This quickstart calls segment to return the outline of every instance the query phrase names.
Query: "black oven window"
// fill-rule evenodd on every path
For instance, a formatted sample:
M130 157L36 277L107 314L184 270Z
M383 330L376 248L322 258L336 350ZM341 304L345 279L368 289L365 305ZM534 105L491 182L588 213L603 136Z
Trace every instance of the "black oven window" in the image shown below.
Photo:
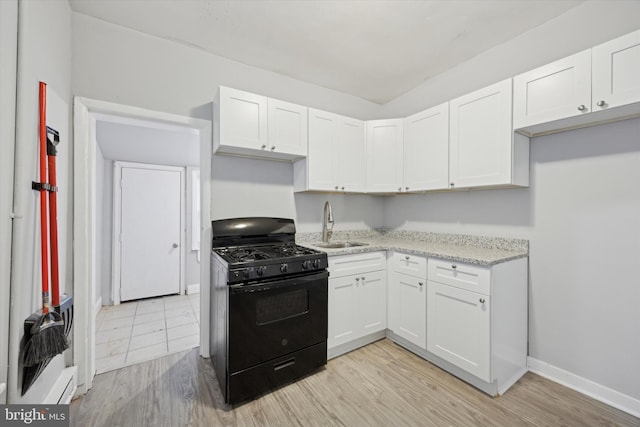
M308 296L307 288L293 291L271 296L260 298L256 304L256 320L258 325L262 325L271 323L307 313L309 311Z

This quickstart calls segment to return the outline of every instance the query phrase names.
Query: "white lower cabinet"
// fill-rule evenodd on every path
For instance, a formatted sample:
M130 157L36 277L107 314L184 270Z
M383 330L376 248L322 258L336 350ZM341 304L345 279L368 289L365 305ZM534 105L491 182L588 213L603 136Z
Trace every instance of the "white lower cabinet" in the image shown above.
M429 281L427 287L428 312L427 321L428 337L427 350L485 381L490 382L490 300L488 296Z
M426 349L427 292L426 288L427 258L395 252L390 254L389 285L389 302L388 306L389 316L389 330L398 336L408 341L422 349Z
M374 252L362 254L338 256L329 258L329 270L330 274L328 296L328 338L327 343L329 358L345 353L368 343L384 337L387 326L387 299L386 256L384 252Z
M527 371L527 259L523 258L487 267L429 258L428 262L427 301L427 357L436 356L433 361L449 371L492 395L502 394Z

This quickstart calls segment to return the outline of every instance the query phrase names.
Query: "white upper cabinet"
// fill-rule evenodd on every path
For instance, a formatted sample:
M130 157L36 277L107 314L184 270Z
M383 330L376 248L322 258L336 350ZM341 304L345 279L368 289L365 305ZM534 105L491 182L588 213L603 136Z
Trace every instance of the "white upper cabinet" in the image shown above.
M529 140L524 136L512 133L512 80L508 79L498 83L450 101L450 159L449 168L451 188L463 188L493 186L528 186L529 148Z
M593 48L592 54L593 60L593 107L594 111L640 102L640 31L636 31Z
M328 191L365 192L365 169L366 159L364 122L332 113L313 109L309 109L308 136L308 158L294 162L294 191Z
M403 175L403 191L423 191L444 189L448 188L449 160L449 102L440 105L410 116L404 119L404 152Z
M277 152L287 153L297 157L305 157L307 154L308 129L307 131L308 109L306 107L270 98L268 100L268 137L269 150Z
M587 50L520 75L514 78L514 128L520 128L532 125L584 114L591 112L591 51Z
M527 136L540 135L619 120L640 115L640 30L520 75L514 78L514 129Z
M253 157L258 157L276 160L293 160L307 155L307 108L297 105L226 87L220 87L214 113L214 126L215 130L214 147L214 152Z
M403 175L403 134L404 126L403 119L392 119L388 120L367 121L366 142L367 151L366 182L367 191L372 193L379 192L384 193L401 191Z

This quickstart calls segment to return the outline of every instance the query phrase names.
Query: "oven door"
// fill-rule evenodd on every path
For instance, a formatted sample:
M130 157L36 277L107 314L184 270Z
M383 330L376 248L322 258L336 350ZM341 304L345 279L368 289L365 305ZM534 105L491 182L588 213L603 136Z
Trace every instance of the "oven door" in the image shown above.
M229 322L228 326L229 338L228 345L229 351L228 366L231 374L258 364L325 341L327 336L328 271L253 284L235 285L229 288Z

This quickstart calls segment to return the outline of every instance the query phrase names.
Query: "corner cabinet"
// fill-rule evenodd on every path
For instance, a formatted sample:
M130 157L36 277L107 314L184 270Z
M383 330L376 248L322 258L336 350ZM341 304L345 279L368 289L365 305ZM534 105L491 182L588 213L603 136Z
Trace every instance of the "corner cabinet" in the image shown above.
M427 259L423 257L396 252L392 252L389 258L388 284L389 289L388 304L388 319L389 329L393 334L406 340L421 349L426 350L427 338L426 334L427 316L427 288L426 284L427 270Z
M387 325L386 306L387 291L386 268L386 258L385 251L359 254L330 257L329 262L328 321L328 337L327 341L328 357L332 358L384 337Z
M307 107L286 102L226 87L220 87L214 107L214 149L215 153L289 161L305 157L307 153Z
M496 187L503 186L529 186L529 138L513 132L512 119L512 80L508 79L498 83L450 101L450 135L449 156L450 188Z
M410 116L404 119L404 145L403 184L402 191L407 192L437 190L447 189L449 185L449 102L440 105Z
M403 119L392 119L388 120L367 121L366 142L367 157L366 180L366 190L370 193L394 193L402 190L403 166L403 138L404 126Z
M308 148L308 157L294 163L294 191L318 191L365 192L366 173L365 175L366 159L365 132L363 121L319 110L309 109Z
M488 267L464 264L429 258L427 290L427 351L438 358L435 362L456 375L493 395L501 394L518 380L527 370L527 259L520 259Z

